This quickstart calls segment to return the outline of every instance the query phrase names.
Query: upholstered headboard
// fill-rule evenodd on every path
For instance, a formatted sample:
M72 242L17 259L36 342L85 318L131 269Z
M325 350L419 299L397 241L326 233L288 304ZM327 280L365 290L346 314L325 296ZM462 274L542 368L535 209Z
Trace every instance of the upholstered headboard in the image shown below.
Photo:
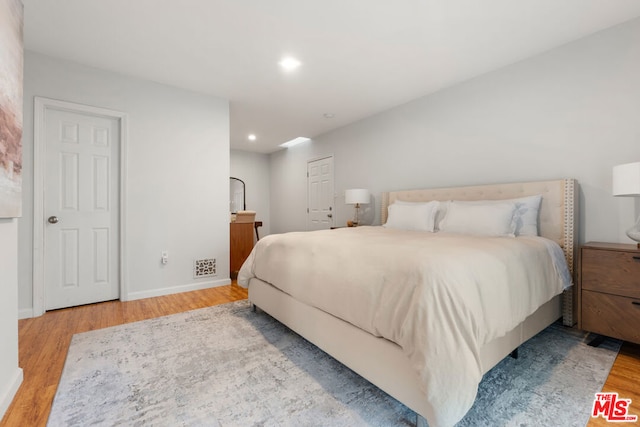
M419 202L435 200L441 201L456 200L494 200L507 199L542 194L542 200L539 215L539 227L540 235L556 242L562 247L571 273L574 277L575 255L577 248L578 189L576 179L562 179L560 180L514 183L414 190L395 191L382 193L382 201L381 220L383 224L387 221L388 206L396 200ZM572 289L565 292L564 299L563 316L565 325L574 325Z

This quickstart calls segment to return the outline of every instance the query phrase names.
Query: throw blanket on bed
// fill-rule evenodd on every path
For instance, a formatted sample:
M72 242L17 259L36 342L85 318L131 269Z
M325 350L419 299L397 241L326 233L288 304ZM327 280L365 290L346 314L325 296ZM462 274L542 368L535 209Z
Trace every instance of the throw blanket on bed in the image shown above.
M393 341L401 347L419 374L431 410L426 416L429 426L453 426L472 406L483 371L478 350L488 342L505 334L566 287L569 276L561 250L557 244L541 237L475 237L442 233L402 231L378 227L358 227L308 232L296 232L268 236L260 240L239 272L238 283L246 287L253 276L275 286L298 300L327 312L375 335Z

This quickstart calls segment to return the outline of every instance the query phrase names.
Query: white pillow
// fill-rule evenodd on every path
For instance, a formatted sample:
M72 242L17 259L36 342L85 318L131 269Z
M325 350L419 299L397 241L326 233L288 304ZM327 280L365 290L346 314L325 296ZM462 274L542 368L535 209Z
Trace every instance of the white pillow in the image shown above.
M446 216L442 221L440 225L440 231L445 232L457 233L484 236L515 236L515 231L513 218L516 207L516 203L503 203L475 204L453 201L448 204Z
M435 229L436 231L440 230L442 221L443 221L446 216L447 211L448 209L448 205L452 202L450 201L444 201L440 202L438 210L436 214L435 221Z
M439 202L435 201L424 203L414 203L410 202L396 201L388 207L388 217L384 227L405 230L424 231L434 232L434 221Z
M542 195L535 195L512 199L496 200L462 201L457 201L457 203L472 204L481 205L501 203L515 203L516 207L513 218L513 224L516 236L538 236L538 218Z
M449 201L438 201L438 206L435 214L434 221L434 232L439 230L439 226L442 221L446 215L447 208ZM411 202L399 200L395 200L393 204L414 204L418 202ZM426 203L425 201L421 203Z
M535 195L511 200L516 203L516 211L514 214L514 220L516 223L516 235L526 235L537 236L539 235L538 226L538 220L540 205L541 205L542 195Z

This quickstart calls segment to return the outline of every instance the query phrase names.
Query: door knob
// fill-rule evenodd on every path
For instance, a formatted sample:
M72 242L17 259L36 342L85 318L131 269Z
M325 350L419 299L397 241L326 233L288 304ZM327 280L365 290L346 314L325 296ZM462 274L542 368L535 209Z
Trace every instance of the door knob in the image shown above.
M326 215L328 216L326 217L332 218L332 214L330 213Z
M59 220L58 217L54 216L50 216L48 219L48 222L52 224L54 224L58 223Z

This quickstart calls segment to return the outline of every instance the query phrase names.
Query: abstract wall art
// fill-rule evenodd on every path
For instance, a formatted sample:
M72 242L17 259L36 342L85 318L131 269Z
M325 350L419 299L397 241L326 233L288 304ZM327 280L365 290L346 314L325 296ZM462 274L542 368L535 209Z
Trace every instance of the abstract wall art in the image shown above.
M22 141L23 115L22 111L23 85L23 6L21 0L0 0L0 218L20 217L22 213Z

